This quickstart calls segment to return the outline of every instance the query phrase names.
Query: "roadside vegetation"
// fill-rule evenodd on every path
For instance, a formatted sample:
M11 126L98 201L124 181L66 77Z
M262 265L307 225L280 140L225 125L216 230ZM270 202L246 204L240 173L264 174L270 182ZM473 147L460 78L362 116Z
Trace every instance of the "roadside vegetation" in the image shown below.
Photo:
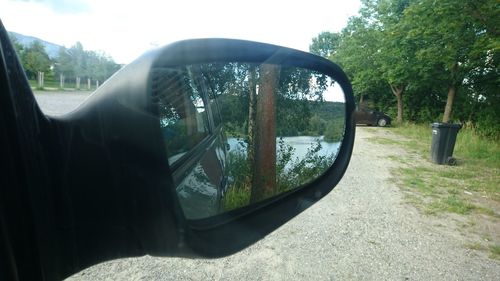
M56 56L52 57L49 56L42 41L36 40L28 44L21 44L13 34L9 33L9 36L22 65L31 87L37 90L94 90L114 73L120 69L121 65L115 63L111 57L102 52L85 50L82 44L78 42L70 48L60 47Z
M500 33L498 29L498 0L362 0L359 15L349 19L346 27L339 32L323 32L313 39L310 48L311 52L327 58L340 65L349 77L358 103L386 113L394 119L394 123L401 124L405 122L422 123L429 123L438 121L468 123L473 124L476 134L500 140L500 97L498 89L500 73Z
M460 230L468 233L472 240L466 247L475 250L488 251L491 258L500 259L500 167L500 145L498 141L481 136L474 127L466 124L458 133L453 157L457 158L457 165L453 166L432 164L430 160L432 134L430 124L414 124L406 123L395 128L388 129L397 136L391 137L378 137L373 140L379 143L400 147L407 151L409 155L399 155L390 157L401 165L393 170L393 178L395 182L405 192L406 200L427 215L454 218L459 221Z
M459 208L455 209L456 203L463 200L455 200L452 198L459 198L455 195L461 190L463 195L469 192L479 193L482 197L500 204L500 142L480 136L476 131L475 128L465 125L458 133L454 151L454 156L458 161L458 166L441 166L433 165L429 167L416 167L416 169L408 169L404 174L413 176L415 185L418 185L418 181L427 181L427 186L440 187L445 187L450 195L448 202L442 205L438 204L434 206L435 208L448 206L451 211L455 211L461 213L465 213L475 208L473 203L467 204L464 200L464 204L458 204ZM421 156L423 160L429 160L430 154L432 133L429 125L406 124L394 130L395 133L402 135L410 140L406 142L402 142L406 149L413 150ZM434 188L430 193L435 193L438 188ZM492 211L487 211L488 214L496 214Z
M386 113L394 119L395 128L386 130L390 136L377 137L374 141L403 148L409 155L396 155L391 158L401 164L394 172L394 180L404 190L408 200L428 215L452 217L462 221L463 228L477 236L468 247L472 249L487 250L492 258L500 258L500 99L498 88L500 73L500 34L498 30L498 0L362 0L359 14L349 19L347 26L339 32L322 32L312 40L310 47L311 52L329 59L341 66L351 81L357 103ZM429 123L440 121L446 123L461 123L465 127L459 132L454 154L458 161L456 166L437 165L430 162L431 130Z

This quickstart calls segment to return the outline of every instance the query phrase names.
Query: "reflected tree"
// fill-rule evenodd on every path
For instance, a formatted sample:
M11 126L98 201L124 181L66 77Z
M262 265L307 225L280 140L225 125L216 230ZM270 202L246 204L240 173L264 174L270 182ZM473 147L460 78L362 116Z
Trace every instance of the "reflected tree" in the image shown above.
M255 118L255 130L252 129L255 133L253 141L253 159L251 201L253 203L267 198L275 194L276 190L276 95L280 72L279 66L268 64L263 64L260 68L261 72L259 86L259 92L257 96L257 110Z

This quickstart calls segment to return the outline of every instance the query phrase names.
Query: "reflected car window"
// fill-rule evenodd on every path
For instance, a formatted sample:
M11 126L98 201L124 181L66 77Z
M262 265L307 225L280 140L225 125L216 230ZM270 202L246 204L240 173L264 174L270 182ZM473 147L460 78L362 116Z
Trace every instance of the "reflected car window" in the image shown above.
M208 123L208 119L203 100L198 88L193 83L189 72L169 69L158 70L154 73L153 84L153 96L157 98L160 118L160 123L166 142L169 164L172 164L179 160L185 154L203 140L208 134L209 130Z

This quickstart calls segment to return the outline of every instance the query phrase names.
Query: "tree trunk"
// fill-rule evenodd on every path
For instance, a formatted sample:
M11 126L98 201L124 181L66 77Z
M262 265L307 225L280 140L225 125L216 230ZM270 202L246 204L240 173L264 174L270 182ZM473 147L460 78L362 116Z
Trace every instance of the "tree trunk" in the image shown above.
M396 96L397 100L397 117L396 121L399 125L400 124L403 122L403 102L402 97L404 89L404 85L394 86L391 85L391 89L394 95Z
M248 145L247 154L247 160L251 168L254 162L254 143L255 135L256 101L256 71L255 66L251 66L249 70L249 100L248 123L248 137L247 141Z
M252 188L250 201L254 203L273 196L276 192L276 98L275 96L278 88L279 66L274 65L262 64L260 70L260 77L259 92L257 96L257 105L254 147L254 160L252 180Z
M445 109L442 122L444 123L448 123L450 121L452 109L453 104L456 93L457 88L456 85L451 85L448 90L447 103L446 101Z

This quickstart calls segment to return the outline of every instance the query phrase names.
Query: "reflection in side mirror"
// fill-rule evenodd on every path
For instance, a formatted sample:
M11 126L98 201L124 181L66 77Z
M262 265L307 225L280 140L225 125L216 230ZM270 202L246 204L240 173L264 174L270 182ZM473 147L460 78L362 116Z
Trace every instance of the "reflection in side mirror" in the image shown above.
M334 162L345 132L345 99L343 91L332 78L324 74L306 69L272 64L232 63L213 63L156 70L153 80L153 94L159 107L160 121L179 200L187 219L201 219L253 204L298 188L322 175ZM168 90L160 85L169 85Z

